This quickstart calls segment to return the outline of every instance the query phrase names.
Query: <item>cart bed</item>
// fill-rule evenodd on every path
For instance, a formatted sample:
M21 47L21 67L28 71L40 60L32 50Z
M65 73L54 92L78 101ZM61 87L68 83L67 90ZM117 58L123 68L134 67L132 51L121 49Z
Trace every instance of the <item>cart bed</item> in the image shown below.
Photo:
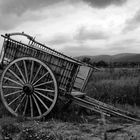
M25 57L32 57L36 58L40 60L50 67L56 77L59 89L59 93L64 93L62 94L69 93L70 93L72 89L72 87L76 78L76 76L78 69L80 65L75 61L60 55L56 55L55 53L50 52L42 47L36 47L36 45L35 44L29 45L27 45L7 37L5 37L4 46L4 52L3 61L6 65L18 58Z

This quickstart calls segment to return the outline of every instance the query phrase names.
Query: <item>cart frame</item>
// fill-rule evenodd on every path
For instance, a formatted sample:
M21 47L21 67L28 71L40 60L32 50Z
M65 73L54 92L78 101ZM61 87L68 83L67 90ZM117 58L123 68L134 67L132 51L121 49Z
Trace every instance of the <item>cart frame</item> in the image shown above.
M90 66L82 62L65 55L57 51L50 48L45 45L38 42L31 36L24 33L12 33L10 34L1 35L4 39L3 47L2 48L0 61L2 66L4 70L1 77L1 83L0 87L1 91L1 97L3 102L5 106L13 115L18 116L23 116L29 119L38 119L48 114L53 108L59 96L72 95L72 93L77 93L79 94L85 90L88 80L90 76L93 71L93 67ZM22 36L27 37L28 41L26 44L16 40L12 38L16 36Z

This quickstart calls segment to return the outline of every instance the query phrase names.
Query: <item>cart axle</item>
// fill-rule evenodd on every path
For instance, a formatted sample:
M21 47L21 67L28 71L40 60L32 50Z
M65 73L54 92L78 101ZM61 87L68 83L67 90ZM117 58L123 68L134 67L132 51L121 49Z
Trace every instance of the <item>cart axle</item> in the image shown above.
M34 92L34 88L31 84L27 84L23 86L23 92L27 95L32 95Z

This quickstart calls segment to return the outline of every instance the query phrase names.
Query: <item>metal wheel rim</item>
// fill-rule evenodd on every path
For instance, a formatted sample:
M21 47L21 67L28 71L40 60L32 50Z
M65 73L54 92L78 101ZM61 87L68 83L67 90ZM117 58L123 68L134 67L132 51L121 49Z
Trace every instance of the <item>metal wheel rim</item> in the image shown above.
M58 94L58 89L56 80L54 75L50 68L45 64L41 61L35 58L29 57L25 57L17 59L10 63L4 71L1 77L1 82L0 86L1 90L1 98L3 103L9 112L16 116L22 116L28 119L39 119L46 115L51 111L55 104L57 100ZM4 83L5 79L17 85L17 86L8 87L8 85L5 86ZM47 89L48 87L45 89L41 87L40 89L39 87L44 85L40 85L42 84L47 84L47 83L52 85L53 90ZM18 111L23 102L24 100L24 105L23 114L19 114ZM15 97L16 95L14 94L18 94L20 93L20 95L19 95L10 102L7 101L11 99L6 99L8 96L12 96L10 98L14 95ZM13 108L9 106L11 105L18 100L20 100L20 101L16 107L16 108L13 109ZM12 72L11 68L12 66L16 68L20 75L20 79L18 74ZM7 78L8 72L12 73L11 74L10 76L12 75L18 80L12 79L11 81L11 77ZM26 115L27 106L30 107L30 116ZM29 73L27 65L27 61L28 62L31 61L30 69L30 73ZM6 91L4 90L11 88L11 90L18 89L16 93L16 91L7 91L9 92L5 94ZM41 73L41 69L44 73L45 70L45 74L42 74L42 76L37 79L38 74L39 76L39 72ZM33 66L35 68L35 64L36 64L40 65L38 66L36 73L34 69L34 72L33 70ZM24 74L23 72L23 68L22 70L19 66L19 61L24 67ZM52 80L49 81L45 81L45 83L43 79L48 79L45 77L49 75L51 77L47 78ZM35 111L34 108L36 108L37 112L38 110L38 115L34 115ZM44 109L42 111L43 105L46 110L45 112L42 112ZM42 79L43 81L43 83L38 84ZM17 87L20 87L20 91L19 90ZM31 109L33 106L34 107L33 109ZM30 77L27 76L30 75ZM48 86L50 85L45 85ZM49 97L52 96L54 97Z

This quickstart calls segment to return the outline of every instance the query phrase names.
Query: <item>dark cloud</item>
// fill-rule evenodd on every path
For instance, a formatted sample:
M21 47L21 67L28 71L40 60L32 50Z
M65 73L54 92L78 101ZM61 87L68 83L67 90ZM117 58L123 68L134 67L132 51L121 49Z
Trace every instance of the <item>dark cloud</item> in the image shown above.
M127 0L82 0L85 2L89 4L90 6L100 8L104 8L111 5L115 5L119 6L125 3Z
M134 14L134 18L133 16L130 20L129 18L126 22L126 25L123 31L124 32L132 31L136 29L140 26L140 10L138 11L137 11L135 15Z
M22 23L28 21L37 21L44 18L42 17L44 16L34 14L32 13L24 15L19 17L13 14L8 15L2 14L0 12L0 30L7 30L12 29L16 27Z
M13 13L19 15L23 14L25 11L30 10L38 10L45 7L53 4L56 3L63 1L64 0L3 0L3 2L1 2L0 9L1 13L7 14L11 14Z
M110 37L108 35L101 31L97 31L90 29L86 29L85 27L81 27L78 31L75 37L75 39L80 41L95 40L102 40L107 39Z
M62 1L64 0L5 0L0 2L0 29L3 30L8 30L13 28L16 27L22 23L26 21L38 21L44 18L40 15L35 13L36 12L32 12L33 10L36 11L41 10L39 9L46 7L55 3L57 3Z
M75 3L74 0L4 0L0 2L0 12L6 14L11 14L13 13L19 15L19 16L25 12L29 10L38 10L42 8L46 7L50 5L62 2L66 2L64 1L71 3ZM124 4L127 0L79 0L76 2L83 1L89 4L94 7L103 8L113 4L114 5L120 5Z

